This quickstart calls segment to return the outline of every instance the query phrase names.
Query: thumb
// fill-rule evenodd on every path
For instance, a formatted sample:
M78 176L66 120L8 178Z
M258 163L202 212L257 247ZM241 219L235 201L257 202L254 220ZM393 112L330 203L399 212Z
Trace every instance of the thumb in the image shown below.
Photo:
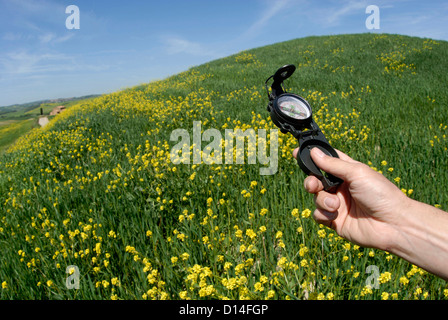
M347 161L340 158L332 157L327 155L318 148L314 147L310 152L312 159L318 167L324 171L342 179L348 181L349 177L353 171L353 166L358 162L351 160L353 161Z

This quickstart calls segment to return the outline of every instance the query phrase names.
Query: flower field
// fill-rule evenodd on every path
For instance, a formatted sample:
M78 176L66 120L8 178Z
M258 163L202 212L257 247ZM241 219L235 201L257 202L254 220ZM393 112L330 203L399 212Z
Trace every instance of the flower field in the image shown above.
M286 82L287 90L302 96L312 105L314 118L334 147L371 166L396 184L410 197L448 210L448 145L447 42L393 35L362 34L303 38L243 52L193 68L172 77L81 102L56 117L45 127L23 137L0 158L0 299L7 299L390 299L448 299L448 287L446 282L388 253L351 244L312 219L313 199L303 188L304 175L291 155L298 142L293 137L279 133L278 170L275 175L259 175L260 163L173 164L169 153L176 142L170 140L170 133L179 128L191 131L194 121L201 121L202 129L275 129L266 111L267 97L263 82L281 65L294 63L298 71ZM69 281L79 270L79 289L70 288Z

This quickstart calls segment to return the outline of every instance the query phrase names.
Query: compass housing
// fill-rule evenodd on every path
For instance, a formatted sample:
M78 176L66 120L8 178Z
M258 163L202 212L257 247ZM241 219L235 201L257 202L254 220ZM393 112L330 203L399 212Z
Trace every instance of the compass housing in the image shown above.
M331 192L335 192L343 180L328 173L322 171L313 161L310 154L311 150L316 147L329 156L338 157L337 153L331 146L317 124L312 117L312 109L309 103L302 97L298 95L286 92L282 85L284 80L290 77L295 70L295 65L285 65L277 70L275 74L270 77L266 80L265 85L269 100L267 109L270 113L271 120L278 127L282 133L291 133L298 141L300 145L297 157L297 161L300 167L306 174L315 176L322 181L325 190ZM273 82L269 91L268 83L271 78Z

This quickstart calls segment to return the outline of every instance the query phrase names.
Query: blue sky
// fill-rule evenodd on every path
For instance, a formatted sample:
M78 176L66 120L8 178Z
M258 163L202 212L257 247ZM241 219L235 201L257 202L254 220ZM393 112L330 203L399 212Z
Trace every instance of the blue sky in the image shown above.
M166 77L200 64L248 49L287 40L315 35L374 32L381 33L395 33L444 40L448 40L448 1L380 0L357 1L347 0L179 0L131 0L121 1L111 0L69 1L53 0L0 0L0 106L37 100L107 93ZM365 11L368 5L377 5L380 10L380 30L367 30L365 23L368 16ZM70 15L65 12L68 5L77 5L80 12L80 29L66 29L66 20Z

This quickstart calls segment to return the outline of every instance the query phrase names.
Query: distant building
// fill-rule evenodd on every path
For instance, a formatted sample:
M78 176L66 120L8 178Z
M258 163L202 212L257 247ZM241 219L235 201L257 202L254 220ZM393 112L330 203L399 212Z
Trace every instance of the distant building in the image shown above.
M64 111L65 110L65 106L57 106L59 107L55 107L50 113L50 115L56 115Z

